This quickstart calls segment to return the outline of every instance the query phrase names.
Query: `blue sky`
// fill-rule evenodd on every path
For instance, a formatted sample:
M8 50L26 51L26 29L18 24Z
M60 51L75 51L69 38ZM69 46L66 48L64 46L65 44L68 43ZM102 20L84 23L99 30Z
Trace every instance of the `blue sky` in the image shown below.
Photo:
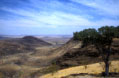
M116 26L119 25L119 0L0 0L0 34L3 35L72 35L73 32L83 30L81 29L90 28L98 28L105 25L112 25Z

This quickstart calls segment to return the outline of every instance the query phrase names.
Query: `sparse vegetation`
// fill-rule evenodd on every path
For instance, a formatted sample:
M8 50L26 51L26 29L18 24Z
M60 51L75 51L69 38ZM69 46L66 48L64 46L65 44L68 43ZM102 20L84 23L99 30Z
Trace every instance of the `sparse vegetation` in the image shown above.
M51 78L55 76L57 77L56 73L59 73L59 69L60 70L64 68L68 68L73 67L71 68L78 66L83 66L81 72L84 73L89 70L89 68L88 64L92 64L96 63L101 62L100 57L100 55L95 48L95 46L94 45L90 45L84 48L81 48L82 44L79 39L74 39L76 40L71 39L65 44L61 46L62 45L54 46L55 45L47 46L40 46L40 43L34 43L34 40L33 41L33 45L31 45L31 46L39 44L39 46L31 47L35 49L35 51L31 51L31 49L28 53L27 51L22 52L22 50L24 50L24 48L22 49L21 47L21 52L15 51L14 50L15 54L8 54L3 57L1 57L0 62L1 62L0 66L1 70L5 70L0 72L0 77L11 77L16 78L14 77L21 78L37 78L41 76L49 73L52 75ZM117 52L119 51L118 48L119 40L117 39L115 40L117 41L112 44L116 46L113 46L114 50L112 52L111 56L114 60L118 60L119 59L118 54L115 54L116 50ZM32 43L32 39L34 39L34 38L30 39L30 40L28 39L32 37L27 36L22 39L25 43L25 45L21 43L20 44L21 45L27 46L29 49L30 47L30 46L28 47L29 43ZM19 41L21 41L21 37L20 39L8 39L8 42L6 39L6 43L8 43L8 45L10 45L9 43L17 44L19 45ZM118 72L117 67L115 68L110 70ZM16 50L17 50L17 48L10 46L8 46L8 48L11 47ZM69 72L74 72L75 75L75 71L74 70L72 71L66 71ZM17 71L13 74L10 72L15 71ZM95 70L90 71L93 72L95 72ZM2 44L3 39L2 41L0 41ZM49 41L47 42L51 42L51 43L53 42ZM10 51L9 49L8 52ZM112 68L114 67L113 65ZM96 72L97 74L97 69ZM7 76L6 74L7 72ZM65 74L64 72L63 74ZM25 39L27 40L24 40ZM28 42L28 45L27 44ZM112 55L113 54L115 55ZM95 60L92 60L93 59ZM10 71L7 71L8 70ZM85 72L82 72L83 71Z
M95 64L91 64L87 65L87 69L85 69L85 65L72 67L60 70L52 75L51 73L41 76L41 78L66 78L64 77L68 78L66 77L70 78L71 77L67 77L71 75L77 75L78 77L79 78L89 78L87 77L92 78L96 78L97 75L98 77L97 78L103 77L102 76L102 72L104 72L103 68L102 67L99 63L93 63ZM114 68L118 69L119 67L118 68L119 61L111 61L112 65L113 65L112 69L116 69ZM119 76L118 72L113 73L115 72L111 73L113 74L109 73L112 75L108 77L111 77L118 78ZM74 78L76 77L72 76L72 78Z

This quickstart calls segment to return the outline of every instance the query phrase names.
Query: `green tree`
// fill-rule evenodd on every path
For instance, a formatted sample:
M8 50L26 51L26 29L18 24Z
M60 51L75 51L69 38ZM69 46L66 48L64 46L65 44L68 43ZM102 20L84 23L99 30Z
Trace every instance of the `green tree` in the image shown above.
M115 35L118 39L119 37L119 27L118 25L115 29Z
M78 32L77 32L76 36L77 34L77 39L82 41L83 43L82 47L84 47L91 44L95 45L98 51L102 57L103 60L105 64L105 76L108 76L109 74L109 59L111 52L111 46L113 39L113 38L118 37L117 33L119 33L119 30L118 32L117 27L111 26L104 26L98 29L99 30L93 29L86 29L82 31ZM75 33L74 36L75 38Z

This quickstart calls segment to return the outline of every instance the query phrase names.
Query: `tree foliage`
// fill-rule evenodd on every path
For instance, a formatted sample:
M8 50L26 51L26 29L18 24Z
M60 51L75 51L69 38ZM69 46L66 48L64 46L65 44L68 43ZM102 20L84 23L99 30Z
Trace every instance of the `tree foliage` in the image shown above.
M85 29L79 32L75 32L73 38L75 40L79 40L83 42L83 46L81 47L84 47L91 44L95 45L98 51L102 56L103 60L105 64L105 74L108 75L109 75L109 60L111 49L111 45L114 37L115 38L119 38L119 26L116 27L112 26L104 26L102 27L97 30L93 28Z
M102 27L97 30L93 28L85 29L79 32L74 32L73 40L74 39L75 40L79 40L85 42L83 43L87 43L90 44L88 43L95 44L95 43L102 44L108 44L112 42L109 40L112 40L112 38L118 38L119 36L119 26L116 27L112 26L104 26Z

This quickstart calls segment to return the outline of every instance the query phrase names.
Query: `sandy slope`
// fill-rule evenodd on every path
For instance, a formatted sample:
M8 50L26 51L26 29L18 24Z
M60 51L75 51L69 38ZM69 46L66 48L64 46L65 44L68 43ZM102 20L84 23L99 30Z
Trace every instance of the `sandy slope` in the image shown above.
M52 73L44 75L38 78L59 78L73 74L85 73L92 74L96 74L100 73L104 71L103 66L105 65L101 62L99 63L92 64L88 65L82 66L73 67L61 70L57 71L56 73ZM119 72L119 61L112 61L110 67L110 71L113 72Z

